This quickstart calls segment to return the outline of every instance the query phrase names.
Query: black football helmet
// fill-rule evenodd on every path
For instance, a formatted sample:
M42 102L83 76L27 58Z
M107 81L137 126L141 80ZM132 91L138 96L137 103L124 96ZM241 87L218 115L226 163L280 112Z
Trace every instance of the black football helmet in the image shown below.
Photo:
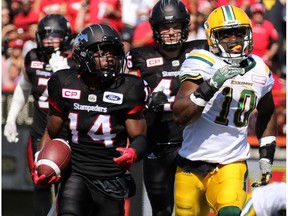
M155 41L156 42L160 45L164 47L164 48L171 49L179 48L183 42L187 41L189 31L188 28L190 24L190 16L188 11L184 4L179 0L159 0L154 6L150 15L149 21L153 31L153 37ZM159 25L166 23L170 23L173 22L181 22L182 24L182 28L181 37L180 41L176 44L165 44L163 41L159 31Z
M112 80L119 73L123 72L125 67L126 59L123 45L120 36L115 29L108 25L102 24L92 24L81 31L76 37L73 44L72 54L73 60L77 63L81 73L88 73L92 74L98 78L102 82L107 82ZM102 59L107 59L104 61L108 61L107 58L112 59L113 64L104 66L100 63ZM109 56L103 55L105 54L105 50L109 50Z
M43 39L50 35L51 34L55 34L59 35L62 40L60 44L59 50L63 52L63 51L67 51L70 47L71 42L72 38L72 32L70 24L65 17L59 14L52 14L45 16L39 23L37 28L36 35L37 48L41 50L44 54L50 55L51 54L55 51L53 46L44 47L43 43Z

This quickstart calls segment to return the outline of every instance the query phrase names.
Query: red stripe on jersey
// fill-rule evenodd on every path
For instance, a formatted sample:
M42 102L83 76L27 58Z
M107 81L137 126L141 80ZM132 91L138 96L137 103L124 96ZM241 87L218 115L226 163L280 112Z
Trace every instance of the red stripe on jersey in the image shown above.
M141 72L138 68L137 72L137 76L142 77Z
M58 103L56 103L52 100L50 99L52 98L48 98L49 104L50 105L58 112L61 114L64 113L62 111L57 104Z
M144 105L138 105L140 106L136 106L127 113L129 114L134 114L140 112L144 107Z

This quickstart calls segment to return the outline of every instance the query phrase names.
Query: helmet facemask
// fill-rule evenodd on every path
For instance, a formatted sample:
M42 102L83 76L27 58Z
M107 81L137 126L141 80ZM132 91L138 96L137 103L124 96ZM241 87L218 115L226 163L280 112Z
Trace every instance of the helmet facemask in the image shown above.
M110 44L98 44L88 49L85 54L86 55L85 60L86 58L84 69L86 73L89 73L94 76L98 78L101 83L109 82L116 77L116 75L124 71L126 60L125 55L121 46L120 45Z
M240 26L242 27L230 28L220 28L212 29L211 32L210 39L212 43L210 47L211 48L212 48L214 53L227 62L231 64L241 64L239 63L247 58L247 57L252 51L253 44L252 39L252 32L250 27L248 26ZM238 35L238 37L243 39L235 40L222 41L225 40L225 37L228 37L232 35L230 34Z
M154 34L159 35L157 41L160 46L167 50L175 50L179 49L186 40L187 39L185 35L183 35L183 32L186 30L182 27L178 30L174 29L172 34L170 30L168 30L163 33L159 33L161 32L160 27L160 25L158 25L157 30L154 30ZM178 23L176 22L172 22L170 23L176 25L173 23ZM181 23L180 22L181 26L185 25L182 23ZM165 23L161 25L168 25Z
M49 32L44 32L41 34L39 34L41 39L42 44L42 48L41 48L43 53L47 55L50 55L58 50L61 50L61 45L63 41L63 36L60 34L53 32L51 32L47 31ZM53 43L59 43L59 45L58 47L54 47ZM48 43L48 46L43 45L46 43Z
M159 0L154 6L150 15L149 21L153 31L153 37L155 42L159 44L163 49L170 50L175 50L180 48L183 43L187 40L189 32L188 28L190 21L190 16L185 5L181 1L175 0ZM179 33L180 39L176 42L168 42L164 40L164 37L170 37L169 35L165 35L165 36L160 34L160 26L170 24L176 25L173 23L181 23L181 32Z

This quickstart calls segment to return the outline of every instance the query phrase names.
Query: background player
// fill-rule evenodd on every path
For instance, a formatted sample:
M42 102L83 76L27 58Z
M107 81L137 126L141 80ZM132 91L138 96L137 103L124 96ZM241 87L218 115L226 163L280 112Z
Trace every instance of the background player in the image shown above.
M27 146L27 157L29 167L31 171L34 158L34 154L36 153L36 149L45 130L47 120L48 106L48 102L47 81L56 70L69 68L66 51L67 53L69 49L72 36L70 25L68 21L63 16L56 14L52 14L45 17L39 22L36 33L37 47L26 54L23 73L19 82L13 94L11 105L8 115L6 124L4 128L4 134L9 142L18 142L18 135L16 121L18 115L28 100L29 95L32 94L34 101L33 123L31 128ZM35 185L33 195L35 215L39 216L44 215L46 216L50 208L52 200L51 193L51 187L44 187ZM73 61L69 62L70 66L73 67Z
M259 56L249 55L253 49L252 30L250 20L242 9L232 6L224 6L216 9L210 14L205 24L207 38L211 51L201 50L192 51L182 65L180 77L182 83L177 95L173 109L174 113L174 118L177 124L185 127L183 134L184 141L180 150L175 180L175 193L176 215L205 215L209 213L209 208L213 209L218 216L239 216L246 200L247 168L246 161L250 155L250 146L247 140L247 130L250 113L256 108L258 112L258 116L256 124L256 134L260 144L260 168L262 175L262 184L267 184L271 176L271 164L273 163L277 128L274 104L271 90L274 82L271 71Z
M195 48L204 48L207 43L206 40L199 41L185 42L188 36L188 29L190 16L186 8L182 2L177 0L159 0L153 8L150 18L150 23L153 30L153 36L157 46L147 46L132 49L128 55L128 65L129 73L140 76L147 81L152 91L150 101L144 114L147 122L147 126L148 150L143 162L144 166L144 181L154 216L172 215L174 202L174 184L177 154L182 142L182 130L174 123L172 109L176 94L180 86L179 76L179 72L182 62L186 59L186 54Z
M135 186L130 174L126 172L132 164L142 158L146 147L146 122L142 112L149 94L149 90L142 79L138 77L122 73L126 62L124 49L119 35L111 26L96 24L87 27L79 33L74 42L72 56L79 66L77 70L65 70L59 71L52 76L48 83L49 101L49 114L47 128L46 140L58 137L64 122L69 122L69 140L72 152L71 167L71 175L62 179L57 199L58 215L86 215L101 216L124 215L124 199L135 194ZM40 184L47 180L44 175L38 176L35 170L34 175L34 182ZM126 146L128 136L130 140L130 146Z
M273 182L269 184L264 186L254 188L252 192L248 194L246 203L242 211L241 216L286 216L286 191L287 191L285 182Z

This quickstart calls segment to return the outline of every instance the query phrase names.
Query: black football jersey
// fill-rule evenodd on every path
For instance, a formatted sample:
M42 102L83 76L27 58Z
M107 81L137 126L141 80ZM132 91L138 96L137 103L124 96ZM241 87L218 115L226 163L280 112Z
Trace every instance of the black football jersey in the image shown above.
M112 159L121 155L116 151L116 147L126 147L128 136L125 125L125 120L131 115L138 113L144 108L148 97L148 90L142 78L126 74L119 74L111 86L104 91L90 90L83 81L76 70L63 70L56 73L52 76L48 83L49 100L58 112L53 114L61 116L64 120L69 122L70 134L70 143L72 151L72 157L71 164L73 170L91 178L105 178L119 175L124 172Z
M168 143L182 143L182 133L183 129L179 128L174 122L172 109L178 89L180 88L180 82L179 78L180 68L188 53L195 48L202 49L206 49L208 48L206 40L198 40L184 43L182 47L181 54L175 58L167 57L161 54L156 47L148 46L132 49L128 55L128 62L127 66L129 70L137 71L139 76L141 76L148 84L151 89L151 92L156 92L161 91L168 97L168 102L163 107L162 112L154 112L150 110L145 110L145 116L148 128L147 133L148 139L154 143L159 143L163 144Z
M31 129L31 134L40 138L43 134L46 126L47 120L47 116L49 104L48 101L48 96L47 83L53 72L49 64L49 60L45 56L41 55L39 51L35 48L28 52L25 57L24 64L24 72L27 76L32 86L31 90L31 94L34 100L33 111L33 123ZM72 59L68 59L68 63L70 67L75 67L75 63Z

